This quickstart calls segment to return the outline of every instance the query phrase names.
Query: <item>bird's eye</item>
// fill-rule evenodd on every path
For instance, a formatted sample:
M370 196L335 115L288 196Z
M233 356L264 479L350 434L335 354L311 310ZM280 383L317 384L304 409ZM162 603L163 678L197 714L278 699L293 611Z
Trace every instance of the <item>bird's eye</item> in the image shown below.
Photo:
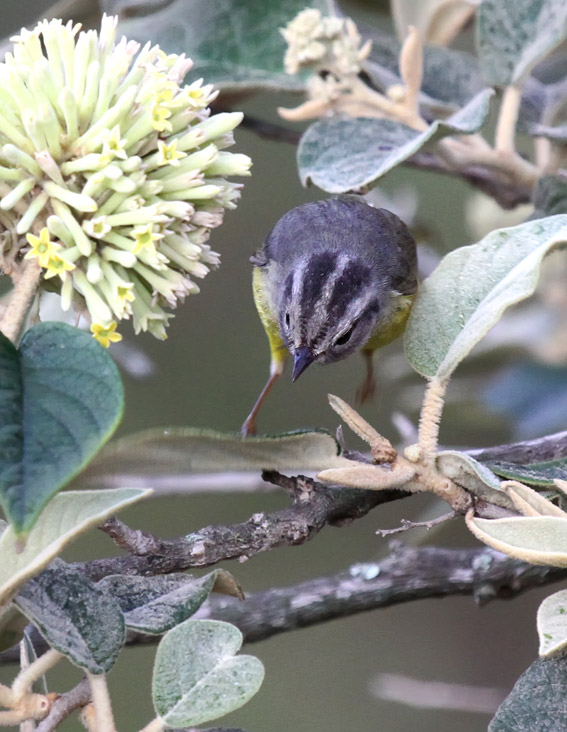
M285 315L285 323L286 327L289 327L290 323L290 317L289 312L286 312Z
M346 344L350 339L354 331L354 324L353 326L336 340L335 343L336 346L341 346Z

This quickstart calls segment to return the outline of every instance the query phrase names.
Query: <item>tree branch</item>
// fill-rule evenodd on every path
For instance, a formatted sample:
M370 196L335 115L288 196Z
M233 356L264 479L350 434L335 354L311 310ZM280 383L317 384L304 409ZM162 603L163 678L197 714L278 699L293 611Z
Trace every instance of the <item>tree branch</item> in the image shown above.
M94 581L111 574L152 575L182 571L194 567L206 567L228 559L247 558L276 547L301 544L311 539L326 525L341 525L363 516L378 505L405 497L410 494L397 490L373 491L327 486L302 476L289 478L274 471L264 471L263 478L282 487L294 497L292 506L270 514L256 513L245 522L228 526L216 525L206 527L191 535L169 540L164 540L141 531L132 530L116 518L109 518L101 528L109 534L120 547L131 553L127 556L100 559L77 565Z
M275 635L368 611L422 599L462 595L472 596L480 606L497 599L510 599L532 588L543 586L567 578L567 569L532 565L508 557L488 547L473 549L454 549L431 547L411 547L393 540L390 544L390 554L381 561L356 564L344 572L250 595L243 601L224 595L213 594L193 617L226 621L234 624L241 630L247 643L260 641ZM128 645L155 644L160 638L131 632L128 637ZM0 664L18 662L19 656L16 647L0 654ZM47 647L42 637L34 630L33 641L38 653Z
M526 464L560 459L567 456L567 431L562 431L531 440L465 451L479 461L502 460L509 462Z

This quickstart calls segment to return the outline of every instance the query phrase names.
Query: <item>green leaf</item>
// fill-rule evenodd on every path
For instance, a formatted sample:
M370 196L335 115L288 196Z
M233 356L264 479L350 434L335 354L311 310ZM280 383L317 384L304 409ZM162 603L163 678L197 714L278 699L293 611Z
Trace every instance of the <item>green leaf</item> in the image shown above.
M442 451L437 454L436 459L437 467L441 473L479 498L493 504L514 510L514 505L510 499L500 488L500 481L490 469L467 454L456 451Z
M106 351L91 336L76 328L59 323L43 323L31 328L24 336L18 351L4 335L0 337L0 502L17 535L23 537L28 533L48 500L85 465L116 428L123 410L123 389L116 366Z
M567 659L564 655L552 658L536 660L520 677L511 692L499 708L489 726L489 732L567 732Z
M329 193L342 193L373 184L376 180L410 157L427 144L432 144L449 135L475 133L482 127L487 118L492 90L485 89L474 97L466 106L445 120L435 120L425 132L420 133L400 123L385 119L333 117L320 120L310 126L301 139L298 150L298 164L301 181L305 185L311 182Z
M524 516L492 520L467 517L467 526L476 537L489 546L510 556L534 564L567 567L567 518L548 516L531 517Z
M136 11L136 3L132 3L128 16L118 24L119 33L138 41L156 43L168 53L184 53L195 62L189 76L196 79L201 77L221 88L302 90L305 84L300 77L287 75L282 68L286 44L279 31L299 12L305 8L305 0L266 0L260 4L255 0L217 0L213 2L198 0L175 0L162 9L139 17L132 17ZM308 4L328 15L329 3L325 0L314 0ZM105 11L112 13L112 6Z
M538 608L537 617L537 625L539 640L539 655L543 657L547 657L564 651L567 647L567 590L562 590L545 598Z
M535 290L542 260L553 248L567 241L567 215L560 215L494 231L477 244L457 249L445 256L432 275L423 282L410 316L405 336L406 355L414 369L426 377L449 378L456 367L499 319L506 308L530 296Z
M200 578L196 578L178 574L150 577L129 577L121 575L109 576L99 582L98 586L116 599L122 609L127 627L147 634L161 634L181 623L195 613L212 591L223 591L236 597L243 597L241 590L232 576L223 570L217 569Z
M314 470L352 465L350 461L340 455L340 448L334 436L324 430L287 433L280 435L242 438L239 434L218 432L193 428L172 428L147 430L110 443L95 459L80 477L81 482L85 480L102 482L105 476L154 476L183 475L193 472L243 471L269 469L284 470L295 469Z
M477 50L485 79L490 85L505 86L516 83L528 75L532 68L543 59L567 37L567 4L562 0L516 0L510 3L504 3L499 0L483 0L477 13L476 38Z
M63 654L74 664L94 674L105 674L112 668L125 641L125 626L124 617L117 601L89 579L79 570L58 559L39 575L26 583L14 600L19 609L34 623L51 647Z
M56 496L45 509L29 534L24 549L18 545L12 527L8 527L0 538L0 606L5 605L8 600L27 579L39 573L71 541L90 527L99 525L109 516L146 496L150 495L151 491L123 488L110 490L88 490L73 492L64 492Z
M556 460L523 465L501 461L489 461L484 464L492 471L505 479L516 480L529 485L544 488L555 488L554 480L557 479L567 480L567 458L564 458Z
M197 725L222 716L246 703L260 688L264 675L263 665L257 658L245 655L235 656L242 644L242 633L230 623L210 620L188 620L169 631L160 642L156 655L153 679L153 695L155 710L168 727L181 727Z

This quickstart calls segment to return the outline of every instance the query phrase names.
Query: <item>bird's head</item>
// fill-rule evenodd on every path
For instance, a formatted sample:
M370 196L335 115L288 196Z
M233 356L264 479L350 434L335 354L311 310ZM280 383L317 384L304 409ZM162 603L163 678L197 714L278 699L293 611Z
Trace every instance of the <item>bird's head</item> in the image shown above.
M278 325L283 341L294 358L292 378L294 382L312 362L329 363L343 359L364 346L382 315L388 299L381 294L380 279L367 262L342 252L321 249L306 253L293 270L285 276L278 311Z

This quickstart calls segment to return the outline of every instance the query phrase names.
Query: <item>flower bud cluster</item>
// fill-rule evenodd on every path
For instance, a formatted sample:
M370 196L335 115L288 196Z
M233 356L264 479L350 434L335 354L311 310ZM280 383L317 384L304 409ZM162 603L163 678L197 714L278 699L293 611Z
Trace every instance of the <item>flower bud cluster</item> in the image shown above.
M100 32L80 32L80 26L55 20L41 22L31 31L23 29L0 67L0 193L0 260L6 272L18 265L23 251L26 258L36 258L43 271L43 287L60 291L64 310L74 306L91 317L93 335L104 345L121 338L116 331L117 321L132 318L135 332L146 331L164 339L170 314L165 311L199 289L195 282L219 264L219 256L206 244L211 230L222 223L224 211L235 207L241 185L227 180L227 176L249 174L250 158L224 150L233 143L232 132L242 119L241 113L210 114L209 104L218 93L200 80L182 85L192 62L183 56L167 55L158 48L122 39L116 44L116 18L103 16Z
M332 16L323 16L318 9L307 9L302 11L280 31L288 45L284 60L284 67L287 73L294 74L306 69L327 71L338 77L360 73L362 63L370 53L371 45L369 41L361 46L361 39L355 24L351 19Z

